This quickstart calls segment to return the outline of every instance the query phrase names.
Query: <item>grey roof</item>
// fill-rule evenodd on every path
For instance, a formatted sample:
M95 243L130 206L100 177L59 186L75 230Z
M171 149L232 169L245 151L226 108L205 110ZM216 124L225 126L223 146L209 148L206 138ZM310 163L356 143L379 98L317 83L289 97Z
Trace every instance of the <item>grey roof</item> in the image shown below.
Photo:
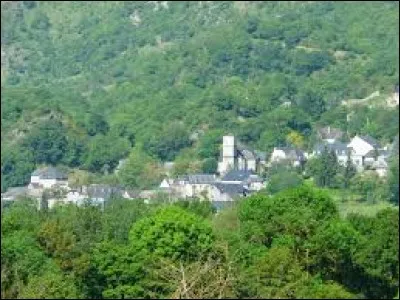
M319 128L318 133L321 139L339 139L343 136L343 132L339 129L337 128L333 128L329 126L327 127Z
M32 176L39 176L41 180L42 179L55 179L64 180L68 179L68 176L64 173L58 169L54 167L46 167L44 168L35 170L32 174Z
M246 180L251 176L249 175L255 174L251 171L247 170L231 170L220 180L223 181L238 181L242 182Z
M378 155L378 152L375 150L372 150L368 151L365 155L365 157L368 157L373 158Z
M221 193L225 193L232 197L245 195L247 191L247 189L243 186L239 184L231 184L225 183L217 182L213 185L221 191Z
M238 150L238 152L242 154L242 156L246 158L247 160L251 159L255 159L256 158L253 152L247 149L242 149L244 150Z
M99 198L108 199L112 197L114 195L118 195L119 197L122 193L122 191L121 187L117 186L113 186L102 184L92 184L94 185L90 185L87 189L87 193L89 197L94 198Z
M371 145L376 148L380 148L381 147L378 141L372 137L368 135L364 136L360 136L361 140L362 139Z
M333 143L321 143L317 144L314 148L315 151L324 151L325 147L326 147L328 151L336 151L334 152L342 151L346 151L346 153L348 149L346 144L339 142L335 142Z
M206 184L215 182L215 177L214 175L206 174L196 174L194 175L187 175L185 179L191 184Z
M261 177L256 174L251 174L253 175L250 175L248 179L245 181L248 183L258 182L262 182L264 181Z
M305 160L304 152L299 149L297 149L289 147L278 147L280 148L275 148L281 150L284 152L288 159L299 160Z
M381 156L385 158L389 157L390 155L390 151L388 150L380 149L378 150L371 150L364 156L366 157L370 157Z

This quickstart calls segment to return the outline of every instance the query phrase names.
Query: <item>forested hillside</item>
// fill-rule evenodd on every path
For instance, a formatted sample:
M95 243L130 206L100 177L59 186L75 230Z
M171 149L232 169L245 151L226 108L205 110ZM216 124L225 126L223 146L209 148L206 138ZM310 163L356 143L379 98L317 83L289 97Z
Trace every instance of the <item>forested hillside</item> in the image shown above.
M217 158L221 134L230 132L249 145L268 152L276 145L284 145L292 140L287 136L297 136L302 141L298 146L306 149L313 144L316 127L330 124L349 133L369 134L385 143L391 142L398 132L398 108L386 108L384 99L398 82L399 70L399 7L397 1L367 2L252 2L207 1L189 2L154 1L138 2L100 2L78 1L53 2L35 1L2 1L1 9L1 188L25 184L31 171L39 164L58 164L99 174L112 173L120 159L130 156L129 174L136 174L131 186L144 187L157 182L160 162L176 160L176 173L204 170L204 160ZM369 106L342 106L342 100L364 98L376 91L382 94ZM103 180L120 180L124 185L130 178L110 178L108 174Z

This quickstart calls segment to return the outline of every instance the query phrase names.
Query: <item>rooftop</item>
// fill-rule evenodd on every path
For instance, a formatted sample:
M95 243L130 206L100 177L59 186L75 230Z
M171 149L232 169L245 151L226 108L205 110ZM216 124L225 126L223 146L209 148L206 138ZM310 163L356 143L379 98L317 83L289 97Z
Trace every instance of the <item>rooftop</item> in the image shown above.
M347 151L347 145L343 143L337 141L333 143L321 143L317 144L314 148L315 151L323 151L325 148L326 147L328 151Z
M185 177L185 181L187 181L191 184L207 184L215 182L216 178L215 179L215 175L205 174L196 174L192 175L186 175Z
M219 189L221 193L225 193L232 197L243 195L245 195L245 194L247 190L243 186L239 184L234 184L224 183L216 182L218 183L214 183L214 186Z
M221 179L222 183L224 181L238 181L242 182L246 180L253 174L255 174L251 171L243 170L231 170Z
M39 176L40 179L53 179L64 180L68 179L68 176L64 173L58 169L54 167L47 167L39 169L38 169L33 172L32 175L33 176Z
M86 191L89 197L94 198L100 198L107 199L114 195L121 195L122 193L122 188L118 186L114 186L102 184L94 184L89 186L88 185L87 191Z
M378 141L372 137L368 135L364 135L366 136L358 136L362 139L371 145L376 148L380 148L381 147Z

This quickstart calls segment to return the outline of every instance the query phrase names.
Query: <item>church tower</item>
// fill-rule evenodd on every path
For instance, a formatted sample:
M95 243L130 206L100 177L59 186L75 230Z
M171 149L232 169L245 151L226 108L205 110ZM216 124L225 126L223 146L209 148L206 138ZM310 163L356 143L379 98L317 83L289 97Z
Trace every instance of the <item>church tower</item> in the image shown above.
M230 135L228 136L223 136L223 166L224 172L225 172L231 169L235 169L237 167L236 154L236 148L234 136Z

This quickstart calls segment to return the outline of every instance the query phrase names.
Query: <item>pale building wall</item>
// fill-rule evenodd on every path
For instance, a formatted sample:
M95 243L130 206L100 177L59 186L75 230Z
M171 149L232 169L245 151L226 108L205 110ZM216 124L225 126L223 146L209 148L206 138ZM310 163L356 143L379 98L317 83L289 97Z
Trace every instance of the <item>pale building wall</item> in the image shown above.
M229 195L225 193L221 193L219 189L214 186L213 186L211 190L211 200L214 201L233 201L233 200Z
M387 169L380 168L375 170L377 172L378 176L383 177L387 176Z
M40 177L38 176L31 176L31 181L29 182L34 183L40 183Z
M221 173L223 173L235 167L236 166L235 149L235 141L234 136L223 136L223 164L221 169Z
M358 156L360 156L358 155L364 156L370 151L374 149L373 147L362 139L357 136L355 136L348 145L348 146L346 147L353 148L354 154Z
M247 163L247 169L249 170L256 171L256 160L248 160Z
M254 191L258 191L262 189L263 187L264 189L264 184L261 182L252 182L254 183L250 183L249 189Z
M286 158L286 156L285 152L279 149L275 148L274 149L271 155L271 162L276 162L278 161Z
M345 166L347 163L347 155L341 155L339 156L338 154L337 159L339 164L343 166Z
M354 165L359 171L363 169L363 156L361 155L352 154L351 156L351 160Z

